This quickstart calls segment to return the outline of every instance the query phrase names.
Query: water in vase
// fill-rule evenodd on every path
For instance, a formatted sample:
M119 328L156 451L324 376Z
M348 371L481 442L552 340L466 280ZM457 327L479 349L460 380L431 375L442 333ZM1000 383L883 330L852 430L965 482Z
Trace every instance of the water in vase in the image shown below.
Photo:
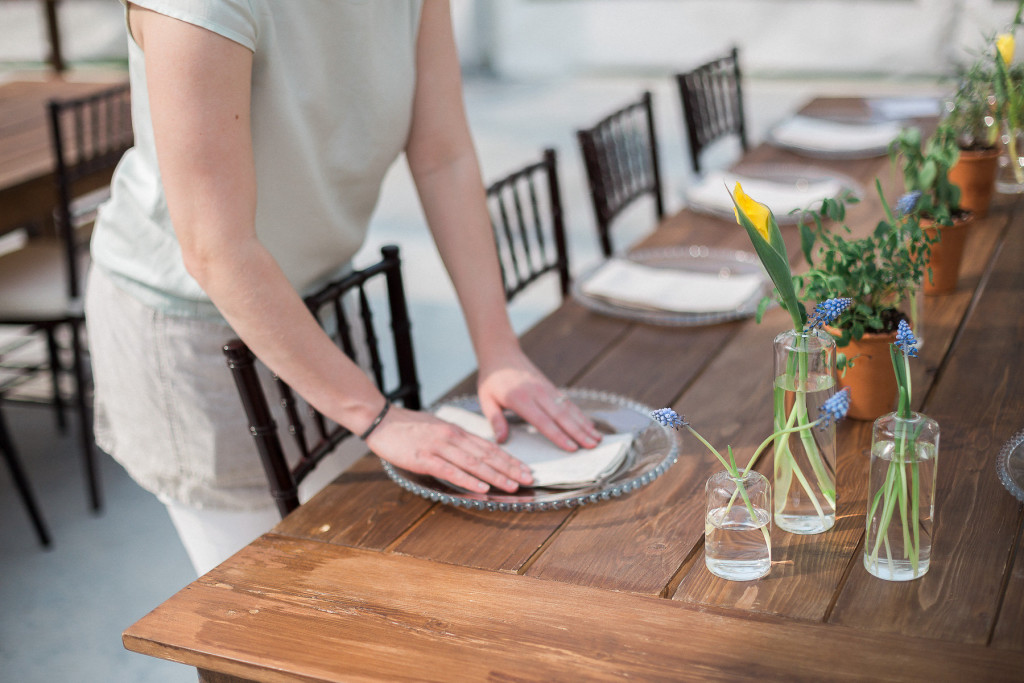
M835 428L834 423L823 430L815 427L779 437L775 444L774 467L774 522L783 530L798 534L811 534L824 532L835 525L836 485L836 465ZM825 374L812 374L801 382L784 374L775 379L775 430L815 421L819 417L822 404L834 394L834 378Z
M898 441L874 443L870 471L867 525L864 558L864 564L869 573L886 580L903 581L915 579L926 573L929 567L933 525L936 459L934 444L917 442L912 456L898 457Z
M705 553L706 565L711 573L725 579L743 581L753 580L768 574L771 566L770 535L770 513L762 507L753 507L753 514L742 502L732 505L717 508L707 511L705 525Z

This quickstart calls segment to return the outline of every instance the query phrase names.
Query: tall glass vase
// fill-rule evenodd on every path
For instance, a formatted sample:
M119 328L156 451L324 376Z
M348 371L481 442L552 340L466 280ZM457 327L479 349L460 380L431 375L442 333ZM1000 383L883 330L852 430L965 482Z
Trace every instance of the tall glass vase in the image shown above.
M996 181L996 191L1003 194L1019 194L1024 193L1024 127L1004 121Z
M864 551L864 566L871 575L887 580L902 581L915 579L927 572L930 564L939 437L939 425L925 415L911 412L909 417L900 417L895 412L879 417L873 425L866 532Z
M781 435L775 440L774 461L774 521L779 528L797 534L822 533L835 525L836 486L836 446L835 425L832 421L825 429L815 427ZM775 430L791 429L818 420L822 404L835 394L835 341L828 333L819 330L805 331L788 330L774 339L774 386L773 409Z

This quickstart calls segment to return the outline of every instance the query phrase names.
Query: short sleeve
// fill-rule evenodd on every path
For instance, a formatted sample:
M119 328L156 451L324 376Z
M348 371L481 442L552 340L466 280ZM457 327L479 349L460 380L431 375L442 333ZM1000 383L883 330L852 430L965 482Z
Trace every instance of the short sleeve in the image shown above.
M164 15L211 31L240 44L251 50L255 50L257 39L257 21L249 0L130 0L134 4ZM125 4L128 0L120 0Z

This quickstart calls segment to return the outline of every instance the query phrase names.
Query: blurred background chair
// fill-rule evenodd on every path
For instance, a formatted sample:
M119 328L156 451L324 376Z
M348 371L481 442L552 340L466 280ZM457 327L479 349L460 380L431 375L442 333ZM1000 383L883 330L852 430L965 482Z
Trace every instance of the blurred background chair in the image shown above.
M53 404L59 428L66 429L65 406L73 402L78 418L79 435L92 510L99 510L102 505L97 471L90 407L90 375L83 337L85 330L82 302L82 277L88 266L88 245L98 207L109 195L109 182L114 168L133 141L128 83L123 83L82 97L50 101L48 105L55 171L57 204L54 210L54 235L31 235L24 245L0 256L0 328L4 335L0 347L0 400Z
M421 407L419 383L415 364L398 247L389 245L382 248L380 262L331 282L304 299L307 305L341 350L362 366L368 368L375 383L389 401L402 403L404 407L415 410ZM269 482L271 493L283 517L300 505L298 486L352 432L330 420L307 404L284 382L275 376L272 380L261 379L254 355L240 339L233 339L223 347L228 366L232 373ZM385 285L390 321L390 343L383 342L378 334L368 288L381 282ZM286 449L279 436L278 425L267 398L270 383L276 386L274 402L282 407L284 430L292 436L294 449ZM285 450L297 450L298 459L290 464ZM385 352L393 363L386 373L381 354Z
M741 73L738 56L738 48L733 47L727 55L714 59L688 72L675 74L678 86L688 138L692 165L695 173L700 174L702 169L701 158L706 148L719 140L736 135L743 153L747 151L749 146L747 137L743 105Z
M527 165L494 181L487 187L486 195L503 278L506 300L510 301L532 283L553 270L558 273L560 291L563 299L568 293L570 278L563 212L557 170L557 155L553 148L544 149L541 160Z
M15 448L2 413L0 411L0 450L16 489L30 518L40 543L45 547L49 547L51 543L51 537L37 501L32 491L26 474Z
M614 252L610 236L611 225L619 214L637 200L649 195L655 202L656 217L660 222L665 213L662 186L658 158L658 147L652 107L652 94L646 90L639 100L609 114L591 128L577 131L578 140L582 154L594 209L601 247L604 255L609 258Z

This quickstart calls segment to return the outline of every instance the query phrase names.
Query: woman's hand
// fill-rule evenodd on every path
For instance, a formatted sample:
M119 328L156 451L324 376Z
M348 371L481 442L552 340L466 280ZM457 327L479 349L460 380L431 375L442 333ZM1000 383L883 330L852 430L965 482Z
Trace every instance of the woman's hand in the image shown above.
M521 351L503 356L502 361L489 365L481 364L478 383L479 398L484 415L488 418L499 444L508 438L508 422L503 413L507 408L535 427L552 442L567 451L575 451L578 447L591 448L600 443L601 435L588 417L545 377Z
M408 410L394 405L367 440L367 444L375 454L397 466L416 473L431 475L468 490L485 492L492 486L512 493L521 485L530 485L533 480L529 468L494 444L469 433L455 425L441 420L428 413Z

